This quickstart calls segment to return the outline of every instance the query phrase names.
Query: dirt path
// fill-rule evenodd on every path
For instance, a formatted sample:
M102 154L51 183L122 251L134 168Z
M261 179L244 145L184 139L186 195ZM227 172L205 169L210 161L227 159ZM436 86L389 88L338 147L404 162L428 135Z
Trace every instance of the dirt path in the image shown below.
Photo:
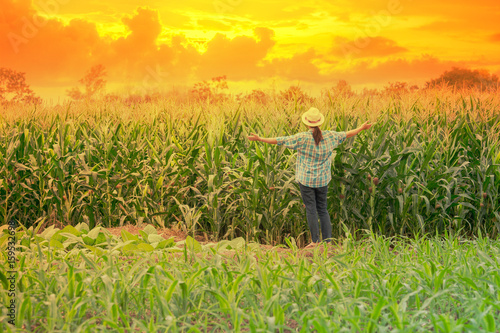
M175 243L186 239L187 234L178 229L174 228L169 229L167 228L156 228L158 235L160 235L166 239L172 238L173 236ZM120 236L122 229L135 235L139 235L139 231L143 229L146 225L141 226L143 227L138 227L134 225L125 225L121 227L105 228L109 231L116 236ZM208 239L204 239L204 237L200 236L196 236L195 239L200 242L208 242Z

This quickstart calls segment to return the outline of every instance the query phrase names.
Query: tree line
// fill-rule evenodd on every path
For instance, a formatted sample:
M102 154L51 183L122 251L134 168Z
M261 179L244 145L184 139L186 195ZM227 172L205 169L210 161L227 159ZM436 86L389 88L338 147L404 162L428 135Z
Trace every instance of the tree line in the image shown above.
M452 69L443 73L437 78L427 81L423 88L403 82L389 82L382 90L372 89L364 89L362 95L377 95L381 94L398 95L423 89L431 89L436 88L453 89L457 91L468 91L472 90L484 92L499 91L499 77L483 69L474 70L465 68L453 67ZM66 91L68 97L75 101L102 98L112 101L121 99L128 103L147 102L164 97L160 93L142 94L131 94L124 99L116 94L105 94L107 72L103 65L97 65L89 69L85 75L78 81L82 87L74 87ZM6 68L0 68L0 104L40 104L43 100L38 97L26 82L25 73ZM187 93L187 98L191 100L212 102L217 103L230 97L225 91L228 87L226 75L214 78L196 83ZM310 102L314 99L298 86L291 86L279 92L277 98L303 103ZM356 94L345 80L340 80L332 87L322 92L327 95L336 95L351 96ZM256 89L246 95L239 94L234 97L239 100L250 100L262 103L267 103L271 97L262 90Z

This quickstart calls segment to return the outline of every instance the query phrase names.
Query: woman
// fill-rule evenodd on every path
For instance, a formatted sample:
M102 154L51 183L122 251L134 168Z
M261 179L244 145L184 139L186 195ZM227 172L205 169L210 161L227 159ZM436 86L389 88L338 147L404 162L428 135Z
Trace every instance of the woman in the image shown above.
M298 151L296 167L296 180L299 184L302 198L304 202L306 209L307 220L311 234L312 242L306 248L315 247L320 241L318 222L319 217L323 241L330 242L332 228L329 214L327 210L327 196L328 184L331 179L331 165L333 150L347 138L354 136L363 130L369 129L373 124L366 122L356 129L347 132L321 131L319 126L323 124L325 117L317 108L311 108L302 115L302 121L310 130L290 136L271 138L262 138L253 133L247 138L251 141L259 141L271 144L278 144Z

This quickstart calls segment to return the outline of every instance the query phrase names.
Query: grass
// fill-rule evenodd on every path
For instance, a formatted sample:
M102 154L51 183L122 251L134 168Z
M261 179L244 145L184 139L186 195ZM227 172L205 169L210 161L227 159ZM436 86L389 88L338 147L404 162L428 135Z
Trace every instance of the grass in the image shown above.
M292 238L287 240L289 247L278 247L271 250L243 242L233 247L209 247L180 243L172 248L147 252L116 252L109 246L103 246L99 256L84 246L68 249L52 248L47 240L35 241L18 254L19 261L16 302L18 307L16 331L5 323L6 308L2 309L0 331L69 332L207 332L245 331L256 332L387 332L497 332L500 325L500 243L484 237L470 240L455 237L419 237L412 239L397 237L387 238L368 233L355 239L349 233L329 247L304 250L297 248ZM8 302L6 288L0 292L2 303Z

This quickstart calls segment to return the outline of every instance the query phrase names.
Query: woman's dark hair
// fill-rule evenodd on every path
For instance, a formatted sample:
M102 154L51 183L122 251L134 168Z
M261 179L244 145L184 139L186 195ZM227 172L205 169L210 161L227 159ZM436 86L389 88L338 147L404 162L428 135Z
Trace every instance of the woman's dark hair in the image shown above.
M316 145L317 147L323 138L321 130L319 127L313 127L313 137Z

